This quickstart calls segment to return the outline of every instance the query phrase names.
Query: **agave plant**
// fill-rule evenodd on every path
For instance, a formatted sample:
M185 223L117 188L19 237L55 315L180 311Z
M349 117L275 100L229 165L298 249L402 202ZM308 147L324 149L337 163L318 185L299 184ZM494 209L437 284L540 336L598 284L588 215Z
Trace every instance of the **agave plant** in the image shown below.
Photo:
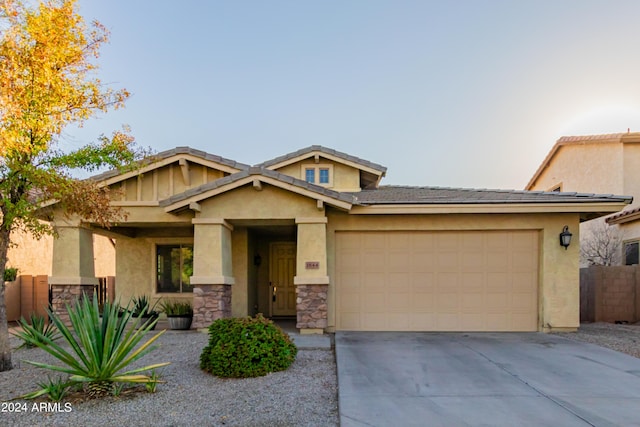
M144 373L169 364L161 363L128 370L128 366L154 349L151 345L164 331L157 334L138 347L145 334L156 322L152 322L139 329L127 328L127 323L131 317L131 312L127 310L119 316L119 304L104 303L101 319L97 299L94 295L93 301L83 297L72 306L66 306L73 331L66 326L60 316L49 310L50 318L71 350L67 350L39 332L31 342L62 362L63 366L59 366L29 361L24 362L42 368L70 374L69 382L86 384L90 396L94 397L112 393L115 383L142 383L157 382L157 380Z
M40 341L45 345L47 345L45 341L39 339L40 335L53 341L55 341L61 337L56 327L51 322L47 323L46 318L35 313L31 313L29 322L22 317L18 322L22 329L15 332L10 332L15 336L19 338L24 342L17 348L27 347L25 348L31 348L37 345L33 342Z

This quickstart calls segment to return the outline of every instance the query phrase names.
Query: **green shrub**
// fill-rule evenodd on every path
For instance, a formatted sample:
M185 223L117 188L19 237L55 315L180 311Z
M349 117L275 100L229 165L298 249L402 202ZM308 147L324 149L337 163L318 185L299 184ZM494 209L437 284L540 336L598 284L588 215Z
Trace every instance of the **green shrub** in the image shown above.
M5 282L10 282L15 281L17 277L18 269L16 268L7 267L4 271L4 276L3 278Z
M259 314L254 318L228 318L216 320L209 326L209 343L204 349L200 357L200 368L212 374L221 377L243 378L263 376L271 372L286 370L294 361L297 353L297 349L287 334L271 321Z

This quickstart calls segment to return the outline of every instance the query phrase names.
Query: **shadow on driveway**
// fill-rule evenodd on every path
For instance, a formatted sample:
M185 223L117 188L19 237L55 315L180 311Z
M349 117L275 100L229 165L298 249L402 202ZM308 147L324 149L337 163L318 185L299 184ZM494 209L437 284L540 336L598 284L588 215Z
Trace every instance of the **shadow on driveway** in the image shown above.
M404 333L382 332L336 332L335 339L339 392L339 405L341 426L570 426L621 426L640 425L640 359L596 346L542 333Z

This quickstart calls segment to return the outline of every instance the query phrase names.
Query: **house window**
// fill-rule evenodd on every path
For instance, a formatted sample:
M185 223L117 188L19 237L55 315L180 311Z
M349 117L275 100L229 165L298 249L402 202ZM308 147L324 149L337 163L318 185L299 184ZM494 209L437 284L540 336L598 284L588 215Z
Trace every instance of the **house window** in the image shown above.
M302 171L304 178L306 182L314 184L328 187L332 186L333 176L333 165L327 165L317 164L311 165L307 164L302 166Z
M330 176L328 168L320 168L319 171L319 183L322 184L329 184L329 180L330 180L329 176Z
M625 254L625 265L630 265L639 264L639 241L633 242L626 242L624 246L625 251L624 256Z
M305 178L306 182L311 183L315 183L315 168L306 168L305 171Z
M171 293L192 292L194 287L190 285L190 278L193 274L193 245L181 244L175 244L171 245L156 245L157 289L157 293Z

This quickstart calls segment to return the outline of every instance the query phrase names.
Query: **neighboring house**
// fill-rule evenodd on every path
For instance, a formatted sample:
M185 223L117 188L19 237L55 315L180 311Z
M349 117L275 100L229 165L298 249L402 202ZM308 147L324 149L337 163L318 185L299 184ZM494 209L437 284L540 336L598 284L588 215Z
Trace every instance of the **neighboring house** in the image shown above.
M122 300L145 293L155 298L184 298L194 301L194 328L203 328L219 317L252 315L259 312L271 317L296 316L297 326L304 334L338 330L403 331L532 331L571 330L579 327L579 295L578 246L560 247L559 236L565 226L575 233L581 221L619 211L631 201L625 196L393 186L380 186L386 167L321 146L311 146L252 167L187 147L162 152L138 171L105 173L92 178L122 192L122 198L112 202L128 211L128 218L107 230L82 221L58 223L59 238L55 240L51 283L55 309L60 310L64 302L93 289L92 234L106 235L116 240L116 293Z
M640 207L640 133L620 133L616 134L562 137L558 140L527 185L525 190L534 190L568 192L585 192L603 194L621 194L632 196L635 200L623 212L601 219L610 225L618 225L621 237L618 259L624 264L638 264L639 260L638 242L640 241ZM589 221L580 228L586 235L595 228L595 224Z
M45 235L40 240L36 239L29 233L21 231L14 231L11 235L12 246L9 248L7 266L18 268L20 275L29 275L33 276L42 275L51 275L52 267L53 245L53 237L49 235ZM93 236L94 244L94 257L95 273L96 277L115 276L115 247L112 239L97 234Z

